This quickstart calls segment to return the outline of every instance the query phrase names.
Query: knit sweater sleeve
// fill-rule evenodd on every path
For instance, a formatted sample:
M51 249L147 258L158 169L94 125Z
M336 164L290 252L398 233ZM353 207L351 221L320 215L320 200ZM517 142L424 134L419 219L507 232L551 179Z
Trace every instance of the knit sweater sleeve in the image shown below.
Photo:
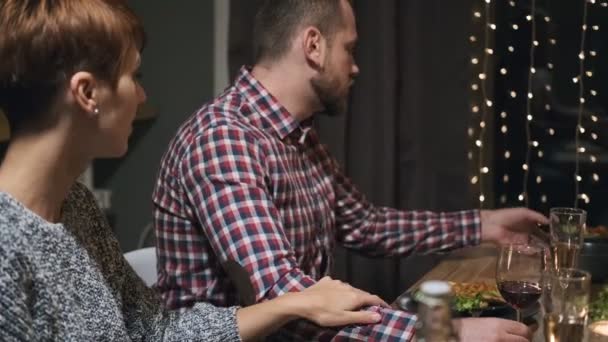
M133 340L184 341L199 341L224 342L241 341L237 328L236 317L236 307L225 308L217 307L207 303L197 303L191 308L180 311L169 311L165 309L160 301L160 296L155 290L146 286L143 282L128 265L124 265L125 281L123 287L124 294L123 301L124 305L123 310L125 316L127 327Z
M0 341L36 341L35 332L33 328L33 322L28 304L31 300L31 290L32 282L31 273L27 266L27 262L20 256L4 250L0 247Z
M134 341L211 341L224 342L241 341L238 331L236 319L236 307L222 308L205 303L198 303L189 309L178 312L166 310L162 304L159 293L154 289L146 286L142 279L138 276L123 256L122 251L104 216L97 206L93 196L82 184L77 190L74 199L81 207L84 219L94 223L89 233L97 237L90 244L89 249L102 267L104 275L114 290L116 296L122 303L122 309L126 327L130 337Z

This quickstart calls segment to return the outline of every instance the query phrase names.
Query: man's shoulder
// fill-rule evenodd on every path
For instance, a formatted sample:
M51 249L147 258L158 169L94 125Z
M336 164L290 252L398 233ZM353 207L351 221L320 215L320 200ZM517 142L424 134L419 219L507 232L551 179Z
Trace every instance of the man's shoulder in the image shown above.
M180 141L183 147L196 145L196 140L202 139L204 141L212 138L211 136L219 132L236 137L246 137L249 142L255 141L258 142L267 140L271 138L268 132L254 106L242 94L235 90L228 89L226 92L207 103L197 110L180 128L176 136L176 140Z
M248 101L237 91L233 88L228 89L222 94L210 101L206 103L195 112L180 128L177 135L182 139L188 140L205 134L214 128L223 127L246 130L255 130L256 126L251 123L249 117L253 110Z

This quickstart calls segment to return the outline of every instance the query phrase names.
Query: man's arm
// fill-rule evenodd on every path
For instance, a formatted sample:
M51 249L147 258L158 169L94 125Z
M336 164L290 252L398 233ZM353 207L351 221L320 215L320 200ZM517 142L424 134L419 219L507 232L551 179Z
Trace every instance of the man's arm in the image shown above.
M336 211L337 239L347 248L358 250L369 255L394 256L405 256L417 253L428 253L436 251L443 251L478 244L481 239L481 224L479 211L475 210L440 213L425 211L404 211L383 207L376 207L369 203L348 178L342 174L335 161L331 160L331 168L335 176Z
M263 147L249 132L229 124L220 124L207 129L192 141L180 165L180 183L195 211L194 213L220 262L234 261L247 271L254 289L256 302L293 291L301 291L316 282L300 270L293 250L285 235L279 211L275 206L269 193L266 174L265 161L267 157Z

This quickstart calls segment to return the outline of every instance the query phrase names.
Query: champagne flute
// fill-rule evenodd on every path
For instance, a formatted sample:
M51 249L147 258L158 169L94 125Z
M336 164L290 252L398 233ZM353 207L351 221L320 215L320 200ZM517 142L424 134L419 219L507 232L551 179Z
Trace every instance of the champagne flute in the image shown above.
M521 310L531 306L539 299L542 292L541 287L541 277L544 266L543 259L543 250L536 246L520 244L509 244L501 247L499 253L496 269L496 278L499 291L507 303L511 305L516 312L516 320L521 323Z

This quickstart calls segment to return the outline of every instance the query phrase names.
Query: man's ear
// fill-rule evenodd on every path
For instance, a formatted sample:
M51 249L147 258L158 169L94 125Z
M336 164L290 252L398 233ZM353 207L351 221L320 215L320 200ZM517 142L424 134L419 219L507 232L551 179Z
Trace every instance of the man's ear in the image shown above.
M99 84L94 76L89 72L80 71L72 75L69 85L69 91L73 98L75 103L84 111L92 115L96 114L96 111L98 104L96 100Z
M316 69L322 70L325 66L325 61L328 48L327 40L325 38L316 27L311 26L307 28L303 31L302 47L304 52L305 57L308 63Z

